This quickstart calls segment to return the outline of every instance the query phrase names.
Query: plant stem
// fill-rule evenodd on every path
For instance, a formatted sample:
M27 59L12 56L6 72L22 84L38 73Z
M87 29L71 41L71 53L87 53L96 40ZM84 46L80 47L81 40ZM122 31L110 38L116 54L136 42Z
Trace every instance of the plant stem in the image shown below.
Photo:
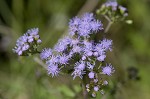
M88 99L88 93L86 89L87 77L87 75L84 75L83 78L82 87L83 91L83 95L84 99Z
M108 21L108 25L106 27L104 31L104 33L107 33L111 26L113 22L109 19L110 18L105 15L104 16L107 21Z
M104 31L104 33L107 33L110 28L112 24L112 22L109 22Z
M43 67L45 68L43 69L47 69L47 66L43 63L44 62L39 59L40 58L34 57L34 61L41 65Z

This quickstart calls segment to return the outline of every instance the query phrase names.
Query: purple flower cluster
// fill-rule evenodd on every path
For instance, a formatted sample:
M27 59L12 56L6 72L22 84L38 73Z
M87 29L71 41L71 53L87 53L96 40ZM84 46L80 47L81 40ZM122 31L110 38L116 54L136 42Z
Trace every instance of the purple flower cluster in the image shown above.
M112 22L121 21L122 21L128 16L127 9L124 7L120 5L115 1L109 1L107 2L101 5L103 6L99 7L101 8L97 10L97 13L105 16L106 19Z
M25 54L25 55L29 53L33 53L31 52L37 49L32 46L36 46L40 44L41 44L42 40L41 42L39 35L38 34L39 31L38 28L34 28L29 30L22 36L18 38L20 39L17 40L15 48L12 50L19 55L21 55Z
M42 60L47 59L52 55L52 49L48 48L44 48L41 53L40 56L40 57Z
M99 72L95 72L94 69L96 68L95 63L97 61L102 62L105 60L106 56L106 53L109 49L111 52L112 48L112 40L106 39L104 39L98 42L94 42L93 40L89 40L90 33L91 34L96 34L98 31L103 29L102 24L100 21L95 19L92 13L86 13L80 18L76 17L70 20L69 25L69 36L64 37L64 38L59 40L57 44L55 45L53 49L48 49L48 48L43 50L40 55L41 59L46 61L46 63L48 66L48 74L50 74L53 78L53 76L57 76L61 70L61 69L66 68L71 68L67 70L73 69L72 75L74 80L76 77L80 77L82 79L85 74L89 74L88 75L90 79L94 79L96 74ZM102 73L104 74L111 75L111 73ZM80 58L76 60L76 57L78 57ZM106 70L101 70L102 72ZM54 68L54 69L52 68L53 66Z
M115 10L113 11L117 10L118 3L115 1L109 1L104 4L106 7L112 7L112 10Z
M47 68L48 73L51 77L58 76L60 72L69 73L71 72L71 77L72 75L74 80L77 77L82 78L80 79L85 78L89 80L89 81L86 86L87 90L87 91L91 90L93 91L92 96L96 96L96 92L99 91L102 93L104 93L102 89L101 90L101 86L106 85L108 84L107 80L104 79L99 77L100 74L100 77L104 75L111 76L114 71L115 71L111 64L106 64L106 66L103 65L103 64L105 60L107 51L112 51L112 40L111 40L104 38L104 39L97 42L91 37L96 36L96 34L101 30L103 30L103 24L98 20L94 17L93 13L85 13L85 14L80 17L82 18L76 17L75 17L69 21L69 31L68 36L65 37L59 40L57 44L55 45L53 49L49 48L44 48L40 53L40 56L41 60L45 61ZM16 43L16 47L12 50L19 55L28 55L36 53L39 53L37 50L37 46L42 42L40 39L38 32L39 32L38 28L35 28L28 30L25 34L18 39ZM108 6L115 6L118 4L112 3L108 4L106 5ZM126 10L125 9L121 7L122 10Z
M121 13L122 14L124 15L122 16L128 16L127 9L124 7L120 5L115 1L108 1L110 2L106 2L106 3L102 5L105 6L107 8L111 8L112 11L117 11L118 9Z
M75 17L74 18L70 20L69 25L69 34L73 36L76 35L83 37L89 37L89 35L93 33L99 31L97 30L101 30L103 29L102 25L103 26L101 23L101 21L95 19L92 13L85 13L81 18Z

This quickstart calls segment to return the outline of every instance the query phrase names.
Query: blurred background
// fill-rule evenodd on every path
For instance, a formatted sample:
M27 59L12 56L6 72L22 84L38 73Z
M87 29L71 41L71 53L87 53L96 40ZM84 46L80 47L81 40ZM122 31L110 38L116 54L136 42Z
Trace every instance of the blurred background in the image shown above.
M85 12L91 12L95 13L97 8L99 8L102 3L107 1L105 0L0 0L0 99L83 99L83 97L79 79L73 81L71 75L65 75L54 78L52 78L47 75L47 71L33 59L39 55L35 55L31 57L19 57L11 51L15 44L18 37L19 37L27 31L27 29L38 27L40 31L39 33L42 41L40 48L41 49L45 47L53 47L56 42L67 32L69 19L77 15L81 15ZM115 74L114 74L110 80L110 87L104 96L98 94L97 99L150 99L150 79L149 75L150 71L150 0L118 0L119 4L120 4L128 8L128 12L129 14L128 19L133 20L133 24L129 25L124 22L119 22L112 25L112 26L106 35L106 37L113 40L113 50L107 58L107 61L112 63L116 70ZM100 18L105 28L106 20Z

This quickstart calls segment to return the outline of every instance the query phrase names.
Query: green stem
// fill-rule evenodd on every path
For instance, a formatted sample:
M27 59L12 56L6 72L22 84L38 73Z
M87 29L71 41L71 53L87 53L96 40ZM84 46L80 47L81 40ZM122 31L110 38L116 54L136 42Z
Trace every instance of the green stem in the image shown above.
M43 67L45 68L43 69L47 69L47 67L43 62L43 61L36 57L35 56L34 61L37 62L39 64Z
M109 22L104 31L104 33L107 33L110 28L112 24L112 22Z
M85 75L84 74L82 83L83 95L84 99L88 99L88 93L86 89L87 79L87 75Z
M107 33L111 26L113 22L112 22L108 16L104 15L105 19L108 21L108 25L106 27L104 31L104 33Z

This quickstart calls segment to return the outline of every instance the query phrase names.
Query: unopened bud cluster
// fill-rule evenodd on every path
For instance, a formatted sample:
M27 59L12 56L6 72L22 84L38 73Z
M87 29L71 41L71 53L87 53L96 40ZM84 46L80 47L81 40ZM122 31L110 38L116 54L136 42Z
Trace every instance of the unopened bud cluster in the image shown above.
M128 15L127 10L126 8L120 5L115 1L109 1L105 3L100 7L101 8L97 10L97 13L103 15L107 17L113 22L115 22L119 20L121 21L125 19Z

